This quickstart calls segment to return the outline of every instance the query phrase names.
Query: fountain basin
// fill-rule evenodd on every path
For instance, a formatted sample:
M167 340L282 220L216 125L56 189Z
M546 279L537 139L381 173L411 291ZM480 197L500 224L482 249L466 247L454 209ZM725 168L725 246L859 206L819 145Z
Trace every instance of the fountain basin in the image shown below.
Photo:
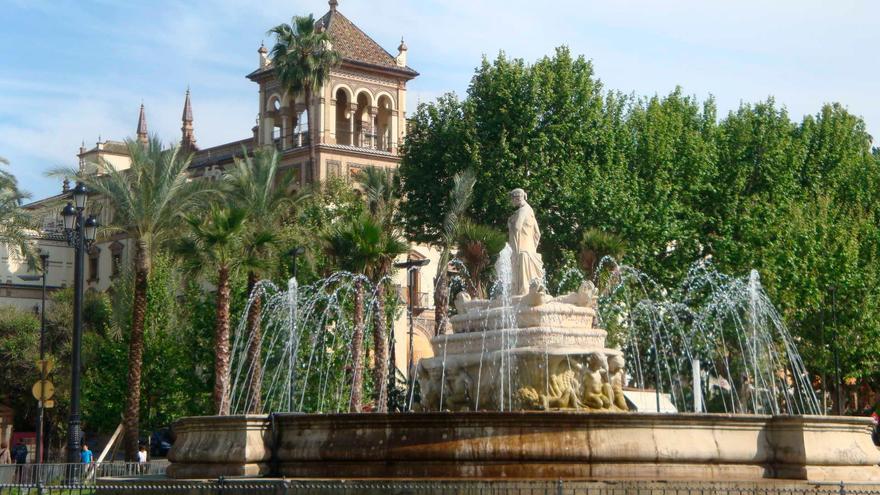
M880 481L880 452L870 439L871 420L845 417L687 414L548 412L474 412L466 413L344 414L277 414L272 421L265 416L191 417L176 422L177 440L170 456L169 476L176 478L203 478L238 474L265 475L274 452L278 476L301 478L491 478L741 480L758 480L772 478L818 481Z

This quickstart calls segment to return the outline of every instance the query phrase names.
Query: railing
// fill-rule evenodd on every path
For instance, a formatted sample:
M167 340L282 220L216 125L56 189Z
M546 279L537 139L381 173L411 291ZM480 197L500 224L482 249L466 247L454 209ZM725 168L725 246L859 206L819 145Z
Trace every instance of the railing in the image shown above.
M418 292L415 294L414 307L418 309L429 309L434 307L433 294L426 292Z
M394 144L388 136L371 133L356 133L352 134L349 130L345 130L337 129L336 134L336 143L340 145L344 145L387 152L391 152Z
M0 465L0 484L48 485L59 484L79 484L91 482L98 478L111 477L127 477L149 475L164 475L168 461L154 461L145 463L115 462L109 462L86 464L54 463L32 464L6 464Z
M416 292L413 302L414 309L432 309L434 306L433 294L429 292ZM407 305L409 304L409 290L406 286L396 285L396 290L400 301Z
M309 133L305 131L303 132L294 132L289 137L289 141L286 147L285 147L283 138L279 136L273 138L274 145L279 151L283 151L287 149L294 149L304 147L309 145Z
M429 480L419 481L393 481L373 480L369 481L236 479L209 481L184 481L157 479L148 481L125 482L112 480L100 481L94 485L62 485L54 486L0 485L0 493L62 495L153 493L198 495L219 494L382 494L387 493L489 495L499 494L522 495L705 495L847 495L880 495L880 484L809 484L805 482L776 480L765 483L743 482L676 482L672 483L627 481L623 482L599 482L548 480L510 481Z

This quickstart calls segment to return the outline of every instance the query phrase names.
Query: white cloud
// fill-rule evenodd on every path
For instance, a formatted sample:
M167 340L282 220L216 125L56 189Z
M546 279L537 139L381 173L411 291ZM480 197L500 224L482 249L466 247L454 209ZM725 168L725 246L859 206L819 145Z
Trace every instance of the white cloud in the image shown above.
M815 113L825 101L840 101L867 120L869 131L880 133L880 109L875 101L880 68L869 55L880 45L880 35L873 25L880 16L880 4L866 1L767 1L710 2L691 0L677 2L557 0L549 3L526 0L341 0L340 10L393 54L402 34L409 45L409 63L423 74L409 84L408 109L412 112L417 101L429 101L450 90L462 96L483 53L493 58L499 51L531 61L563 44L591 59L606 88L641 94L666 93L677 85L700 97L715 94L722 114L740 104L774 96L797 119L805 113ZM0 154L9 158L20 181L37 194L53 193L58 185L41 177L41 170L62 164L72 165L81 139L91 146L98 137L119 139L133 134L140 100L146 103L150 128L168 141L179 137L180 111L186 86L192 86L197 140L205 147L248 136L255 120L257 87L243 76L257 66L256 49L270 26L311 11L320 16L328 9L324 0L270 0L254 4L245 0L137 3L93 2L10 2L6 31L0 35L0 55L5 63L0 78Z

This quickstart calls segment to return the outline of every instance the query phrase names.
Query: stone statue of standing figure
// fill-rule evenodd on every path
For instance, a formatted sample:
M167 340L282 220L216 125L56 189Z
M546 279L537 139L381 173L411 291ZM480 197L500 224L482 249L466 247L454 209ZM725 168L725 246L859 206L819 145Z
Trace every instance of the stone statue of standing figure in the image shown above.
M508 218L508 243L512 250L512 281L511 296L524 295L529 292L530 283L534 280L543 281L544 275L542 256L537 252L540 236L540 230L533 209L527 202L527 194L523 189L517 188L510 192L511 203L517 210Z

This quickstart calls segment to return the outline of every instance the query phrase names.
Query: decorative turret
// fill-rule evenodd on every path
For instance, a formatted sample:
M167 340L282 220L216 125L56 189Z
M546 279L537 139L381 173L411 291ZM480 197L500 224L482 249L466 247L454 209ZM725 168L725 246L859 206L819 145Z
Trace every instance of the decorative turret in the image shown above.
M335 12L337 10L338 4L339 3L338 0L329 0L329 4L331 12Z
M396 62L399 67L407 67L407 54L408 48L402 36L401 42L398 48L399 52L396 58Z
M186 150L190 151L194 151L198 149L196 145L196 140L194 136L193 121L193 117L190 96L190 89L187 88L182 116L182 125L181 130L182 132L181 147Z
M144 104L142 103L140 107L138 122L137 127L137 141L143 145L147 145L149 139L148 134L145 112Z
M268 55L268 51L262 41L259 50L258 48L259 60L259 67L264 68L268 66L270 62Z

